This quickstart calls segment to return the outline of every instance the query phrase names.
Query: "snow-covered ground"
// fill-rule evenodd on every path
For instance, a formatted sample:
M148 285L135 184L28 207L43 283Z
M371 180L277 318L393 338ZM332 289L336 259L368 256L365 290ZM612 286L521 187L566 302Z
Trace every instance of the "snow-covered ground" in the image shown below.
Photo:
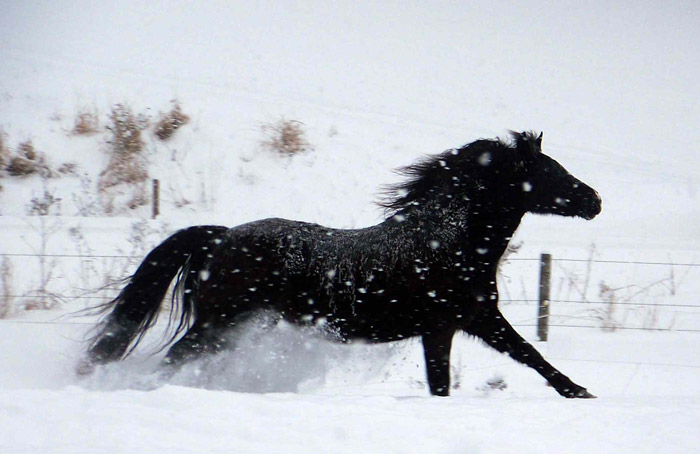
M12 267L13 312L0 325L0 453L51 452L285 452L533 452L691 452L700 445L700 344L698 300L700 264L700 149L695 130L700 122L700 29L695 25L700 9L695 3L582 4L574 2L388 2L374 3L347 2L31 1L0 1L0 127L10 148L30 139L54 169L67 162L78 164L76 174L43 180L37 176L0 179L0 252ZM372 204L381 185L398 181L390 170L420 157L484 137L503 136L508 129L543 129L545 151L602 194L604 212L592 222L527 216L514 242L524 244L505 266L500 284L505 314L533 342L538 262L528 260L548 251L554 255L552 327L549 342L536 345L554 365L600 397L589 401L563 400L533 372L463 336L452 353L456 388L447 400L428 397L419 344L337 346L284 326L261 338L252 326L248 351L190 367L166 385L151 374L158 360L145 347L126 362L105 368L89 379L75 378L73 369L93 319L69 314L103 300L89 291L134 270L131 259L52 257L43 264L53 274L48 290L63 295L81 295L50 311L24 311L19 308L38 286L39 261L25 254L138 256L177 227L206 223L235 224L272 215L349 228L378 223L383 213ZM107 131L86 137L69 134L79 111L97 112L104 128L112 104L123 103L155 120L175 98L192 120L165 143L144 132L150 177L161 180L161 216L150 221L150 208L120 209L109 219L101 212L96 180L107 162ZM314 150L292 158L277 157L263 148L261 126L283 118L301 121ZM47 190L62 199L49 218L28 216L28 204ZM608 313L602 283L615 290L616 312ZM601 331L605 316L614 324L646 330ZM500 378L508 387L497 391L486 383Z
M425 388L420 348L417 342L392 346L335 346L280 330L249 355L220 358L221 363L187 370L166 386L148 376L155 362L140 355L82 382L71 376L82 325L2 324L0 414L0 451L4 453L45 452L237 452L248 453L329 452L468 452L491 453L514 452L692 452L700 441L697 429L700 401L697 384L700 379L700 350L696 337L681 333L583 333L579 330L553 329L549 343L537 345L555 365L598 395L598 400L563 400L532 371L468 338L458 338L453 357L458 388L446 399L429 397ZM486 382L501 378L509 387L494 391ZM290 355L280 367L278 360L282 355Z

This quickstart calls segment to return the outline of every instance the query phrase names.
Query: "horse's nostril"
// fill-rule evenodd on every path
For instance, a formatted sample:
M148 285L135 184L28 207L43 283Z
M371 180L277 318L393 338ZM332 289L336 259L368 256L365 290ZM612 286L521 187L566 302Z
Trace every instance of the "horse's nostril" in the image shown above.
M599 214L602 210L602 200L598 193L596 191L594 195L590 202L590 207L591 211L589 216L588 219L591 219Z

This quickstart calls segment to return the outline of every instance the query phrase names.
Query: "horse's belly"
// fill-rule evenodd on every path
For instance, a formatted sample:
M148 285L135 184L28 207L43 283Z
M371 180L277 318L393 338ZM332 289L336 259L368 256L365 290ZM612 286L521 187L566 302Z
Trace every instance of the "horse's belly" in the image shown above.
M396 299L380 299L359 300L350 296L334 295L334 298L306 296L306 299L297 299L296 304L292 304L281 310L285 318L297 324L324 326L344 340L360 339L371 342L386 342L409 338L423 333L431 318L427 311L415 306L409 301L402 302Z

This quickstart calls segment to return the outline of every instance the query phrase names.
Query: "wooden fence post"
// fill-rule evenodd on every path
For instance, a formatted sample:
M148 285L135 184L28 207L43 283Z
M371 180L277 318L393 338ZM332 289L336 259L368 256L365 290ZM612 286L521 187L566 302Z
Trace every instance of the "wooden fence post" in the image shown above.
M152 219L156 219L159 214L159 179L153 179L152 182Z
M540 271L539 298L539 304L537 330L537 334L540 341L547 341L548 337L548 324L550 300L551 261L551 254L541 254Z

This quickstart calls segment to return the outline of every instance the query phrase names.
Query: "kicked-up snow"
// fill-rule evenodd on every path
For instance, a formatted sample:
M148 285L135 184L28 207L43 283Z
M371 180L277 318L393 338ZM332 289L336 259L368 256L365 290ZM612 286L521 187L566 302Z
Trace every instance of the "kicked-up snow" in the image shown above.
M0 451L5 452L90 453L231 452L251 453L364 452L418 453L427 451L448 453L557 452L685 452L700 442L696 426L700 410L700 395L696 385L700 377L700 349L693 333L603 333L598 331L582 336L575 330L561 328L551 332L549 343L536 345L559 367L596 394L599 399L573 400L560 398L535 372L463 336L458 337L453 353L455 388L449 398L430 397L426 389L420 344L416 342L374 346L332 344L284 325L263 333L253 327L246 333L241 352L186 366L168 385L160 381L155 370L158 360L143 353L99 370L92 377L79 379L72 373L87 320L68 317L48 325L37 316L2 323L0 390ZM670 353L648 353L661 347Z

